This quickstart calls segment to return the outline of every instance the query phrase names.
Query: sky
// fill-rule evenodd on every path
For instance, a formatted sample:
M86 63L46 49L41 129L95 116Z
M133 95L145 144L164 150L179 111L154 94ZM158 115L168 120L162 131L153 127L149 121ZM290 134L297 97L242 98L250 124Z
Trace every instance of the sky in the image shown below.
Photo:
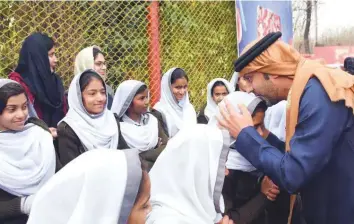
M319 36L329 28L333 28L334 29L344 27L354 26L354 0L319 0L321 3L318 9L318 34Z

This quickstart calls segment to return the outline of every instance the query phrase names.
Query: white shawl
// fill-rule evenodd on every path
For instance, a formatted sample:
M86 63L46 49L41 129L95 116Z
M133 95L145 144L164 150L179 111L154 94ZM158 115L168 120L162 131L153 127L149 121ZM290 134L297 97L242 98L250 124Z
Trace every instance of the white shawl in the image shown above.
M81 155L72 161L63 168L38 192L34 200L29 218L27 224L108 224L127 223L127 221L137 195L142 177L142 173L141 166L138 154L136 150L123 150L101 149L87 152Z
M212 89L214 85L217 81L219 81L223 82L228 92L228 93L232 93L234 91L230 83L226 80L222 78L217 78L215 79L214 79L208 84L207 89L207 105L205 109L204 113L208 119L209 119L214 116L217 111L217 105L215 101L213 99L212 93Z
M268 108L265 115L264 123L266 128L275 135L281 140L285 142L286 134L286 111L287 101L284 100L271 107Z
M219 103L219 107L225 107L225 103L224 100L227 99L239 114L240 111L237 104L244 104L248 109L250 113L253 113L258 104L263 100L257 97L253 93L249 93L237 91L232 93L225 97L223 101ZM226 165L228 169L236 170L240 170L246 172L251 172L257 169L236 150L238 149L231 149L229 153L228 158ZM220 116L220 112L218 107L218 110L214 117L209 121L208 125L215 127L217 126L217 121L216 116ZM231 141L230 142L230 146L235 140L230 136Z
M72 81L69 88L68 98L69 110L67 114L62 121L65 121L73 130L80 140L84 146L86 150L89 150L97 148L108 148L117 149L119 137L119 135L117 123L113 113L105 107L104 111L100 114L96 115L89 114L86 110L83 104L79 81L82 74L75 76ZM89 71L94 72L93 69Z
M128 80L121 83L117 89L115 96L113 100L111 111L117 114L121 120L120 125L120 130L126 142L130 148L136 148L142 151L150 150L155 148L158 143L158 122L156 118L150 114L147 113L142 115L142 120L141 124L137 124L133 121L125 114L132 102L135 96L138 89L145 84L142 82L134 80Z
M48 179L54 175L56 164L55 151L53 143L53 139L50 133L42 128L33 124L27 123L22 131L6 131L0 132L0 188L13 195L18 196L27 196L36 193ZM13 81L5 79L0 79L0 88L7 83L16 83Z
M210 127L202 124L196 124L180 131L168 142L166 147L157 160L150 172L151 184L151 195L152 211L148 216L146 224L194 224L198 223L209 224L213 224L218 222L220 218L217 213L223 212L224 206L221 194L225 173L225 163L229 149L224 144L222 132L217 128Z
M197 123L196 118L196 113L194 108L192 104L190 103L188 93L187 93L182 101L178 102L172 93L171 80L172 72L177 68L172 68L165 73L162 78L161 85L161 96L160 101L153 107L162 114L165 120L168 132L169 137L171 138L181 129L186 126L192 125Z
M55 172L56 162L55 151L53 143L53 139L50 133L39 126L30 123L25 125L25 128L21 131L10 131L0 132L0 188L13 195L18 196L27 196L36 193L42 186L45 183L53 176Z

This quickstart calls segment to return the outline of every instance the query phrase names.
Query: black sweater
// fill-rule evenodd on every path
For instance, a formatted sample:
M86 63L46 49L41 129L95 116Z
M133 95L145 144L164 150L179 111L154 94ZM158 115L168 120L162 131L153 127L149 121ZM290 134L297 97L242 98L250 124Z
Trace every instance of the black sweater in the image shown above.
M57 132L58 134L58 154L60 162L64 165L62 166L64 166L77 157L86 151L82 143L79 138L74 131L66 122L62 121L58 126ZM125 145L126 146L127 145L121 134L121 132L119 132L119 143L117 149L126 149ZM119 131L120 129L120 123L118 118L119 117L115 116L118 127Z
M208 124L209 119L205 114L205 109L207 105L205 104L201 109L199 113L198 114L197 119L197 123L200 124Z
M79 138L71 127L65 122L61 122L58 127L58 152L59 158L62 164L65 165L86 151ZM159 136L161 139L161 145L154 150L149 150L140 154L142 158L146 163L149 170L156 160L158 156L166 146L168 139L164 131L160 122L159 123ZM117 149L128 149L129 147L121 133L120 128L120 121L119 117L115 113L115 116L119 132L119 141Z
M264 194L260 192L262 178L260 174L256 175L251 173L233 170L230 170L229 175L225 179L224 183L223 194L226 206L226 212L235 223L240 224L286 224L289 212L290 196L287 192L281 191L274 202L269 201ZM283 150L285 149L285 143L281 141L271 133L270 133L266 140L271 144L276 147ZM293 215L292 223L297 224L302 223L300 211ZM300 206L298 201L295 207L298 208Z

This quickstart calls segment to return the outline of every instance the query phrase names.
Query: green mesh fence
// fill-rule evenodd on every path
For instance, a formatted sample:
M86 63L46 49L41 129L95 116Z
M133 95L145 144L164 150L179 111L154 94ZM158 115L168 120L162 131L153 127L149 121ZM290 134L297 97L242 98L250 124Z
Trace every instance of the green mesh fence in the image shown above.
M212 79L218 77L230 78L233 68L233 62L236 58L236 37L235 8L234 1L202 2L195 1L173 2L161 1L156 4L148 1L112 1L78 2L60 1L44 2L20 2L0 2L0 76L5 77L16 67L18 56L23 40L31 33L37 31L44 32L55 38L57 45L57 55L59 62L56 69L67 87L73 76L75 56L82 48L93 45L101 46L108 64L108 78L107 82L115 88L125 79L135 79L143 81L150 85L153 95L159 91L158 75L152 76L153 71L160 71L159 77L171 67L181 67L186 71L190 78L189 90L192 102L198 110L206 101L206 85ZM151 48L152 25L156 30L156 19L157 17L158 43L159 52ZM158 15L152 15L151 6L153 4L158 7ZM151 16L155 16L155 21L152 21ZM158 60L161 64L155 64Z

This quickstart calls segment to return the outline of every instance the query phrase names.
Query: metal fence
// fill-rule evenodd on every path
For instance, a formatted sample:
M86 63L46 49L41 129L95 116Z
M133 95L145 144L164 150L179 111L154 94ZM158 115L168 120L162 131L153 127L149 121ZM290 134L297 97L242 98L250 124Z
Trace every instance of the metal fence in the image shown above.
M74 67L73 63L76 55L82 48L93 45L101 46L108 64L108 78L107 82L115 88L125 79L135 79L143 81L150 86L153 101L157 100L159 96L161 75L172 67L181 67L186 71L190 79L189 90L192 102L198 110L206 101L206 85L212 79L218 77L230 78L233 68L233 62L236 58L236 35L235 8L234 1L203 2L193 1L174 2L162 1L158 2L142 1L99 1L91 2L49 1L22 2L13 1L0 3L0 76L6 77L8 73L16 67L19 51L23 41L30 33L37 31L44 32L55 38L57 45L57 55L59 62L56 73L60 74L66 86L68 86L73 76Z

